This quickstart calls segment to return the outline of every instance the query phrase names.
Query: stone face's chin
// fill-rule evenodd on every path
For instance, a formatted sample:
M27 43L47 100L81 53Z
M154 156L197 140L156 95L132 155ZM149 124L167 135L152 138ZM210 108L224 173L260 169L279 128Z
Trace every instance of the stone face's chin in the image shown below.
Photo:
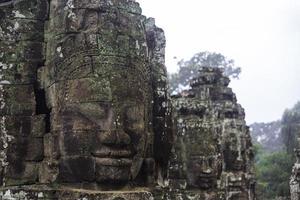
M102 158L97 158L96 161L96 181L99 183L120 183L127 182L129 181L131 176L130 171L132 163L132 160L123 158L122 159Z
M120 168L131 166L132 164L132 159L126 158L96 158L96 163L99 165L115 167L122 167Z
M195 187L199 187L203 189L206 189L214 187L216 184L217 176L213 174L208 174L199 172L197 173L190 174L189 179L189 184L194 186Z
M198 177L197 182L199 186L200 187L204 189L206 189L214 187L216 184L217 177L212 175L208 176L206 176Z
M235 161L233 164L233 170L240 171L238 170L243 170L243 162L241 161Z
M127 149L120 149L116 151L98 151L94 153L96 164L96 181L99 183L111 183L113 184L127 182L129 181L131 176L130 172L133 161L132 154L131 152L126 150Z

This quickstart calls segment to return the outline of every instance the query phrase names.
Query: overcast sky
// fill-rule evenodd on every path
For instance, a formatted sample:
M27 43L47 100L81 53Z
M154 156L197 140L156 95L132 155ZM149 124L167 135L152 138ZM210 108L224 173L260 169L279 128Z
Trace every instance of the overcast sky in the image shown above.
M176 61L173 57L188 59L194 54L201 51L215 51L235 60L236 64L242 68L242 73L239 81L234 81L230 84L237 96L238 100L246 110L246 119L248 124L255 122L267 122L279 119L286 108L291 107L300 99L300 0L183 0L137 0L140 4L143 10L143 14L149 17L154 17L158 26L164 29L167 38L166 59L166 64L169 72L173 72L177 70Z

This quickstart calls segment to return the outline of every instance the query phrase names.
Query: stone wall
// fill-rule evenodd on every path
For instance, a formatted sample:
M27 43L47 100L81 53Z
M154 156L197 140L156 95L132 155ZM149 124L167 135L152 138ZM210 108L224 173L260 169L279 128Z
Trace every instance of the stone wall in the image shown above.
M44 54L44 22L47 18L48 1L44 0L29 0L27 1L5 1L0 3L0 105L0 114L1 120L0 125L1 129L0 134L1 140L0 155L1 159L0 168L0 181L2 185L16 185L34 183L38 181L38 164L43 158L43 137L46 128L45 121L47 112L43 101L40 97L43 93L37 89L37 69L42 66L45 59Z

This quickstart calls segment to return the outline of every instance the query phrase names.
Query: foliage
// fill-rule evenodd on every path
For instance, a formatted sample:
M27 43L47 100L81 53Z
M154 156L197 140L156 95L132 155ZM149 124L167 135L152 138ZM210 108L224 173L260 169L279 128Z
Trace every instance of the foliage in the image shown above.
M260 144L254 144L255 155L257 184L257 195L259 200L272 200L277 198L275 197L289 197L289 180L291 175L292 167L295 161L294 150L297 146L297 142L296 138L300 137L300 101L294 107L290 109L286 109L282 116L281 123L281 136L283 140L285 146L285 150L271 153L264 150Z
M178 88L180 91L180 87L184 87L188 86L191 79L195 77L199 73L199 69L202 67L211 67L216 68L214 67L223 68L224 70L224 75L225 75L232 78L238 78L240 73L241 73L241 68L235 66L234 60L226 58L225 56L219 53L204 51L206 52L200 52L196 54L189 60L188 61L182 60L178 62L179 70L177 73L171 74L169 76L170 84L170 88L171 92L178 91Z
M291 173L292 168L294 161L291 155L284 151L269 153L265 153L258 149L261 149L261 147L256 147L258 150L256 156L256 165L257 187L256 191L258 199L263 200L272 200L277 198L275 197L285 197L289 196L289 180Z

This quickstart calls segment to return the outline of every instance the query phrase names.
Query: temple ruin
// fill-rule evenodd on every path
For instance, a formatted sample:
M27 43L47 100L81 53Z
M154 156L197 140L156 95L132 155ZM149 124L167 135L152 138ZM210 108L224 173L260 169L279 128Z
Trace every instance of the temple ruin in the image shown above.
M168 83L165 65L165 49L166 41L163 30L157 27L154 19L143 16L139 4L133 0L0 0L0 157L0 199L7 200L31 199L36 200L161 200L197 199L202 200L255 200L255 182L253 168L253 150L243 108L238 104L235 95L228 86L230 80L223 75L221 69L203 68L198 76L191 81L191 89L171 97L168 93Z

